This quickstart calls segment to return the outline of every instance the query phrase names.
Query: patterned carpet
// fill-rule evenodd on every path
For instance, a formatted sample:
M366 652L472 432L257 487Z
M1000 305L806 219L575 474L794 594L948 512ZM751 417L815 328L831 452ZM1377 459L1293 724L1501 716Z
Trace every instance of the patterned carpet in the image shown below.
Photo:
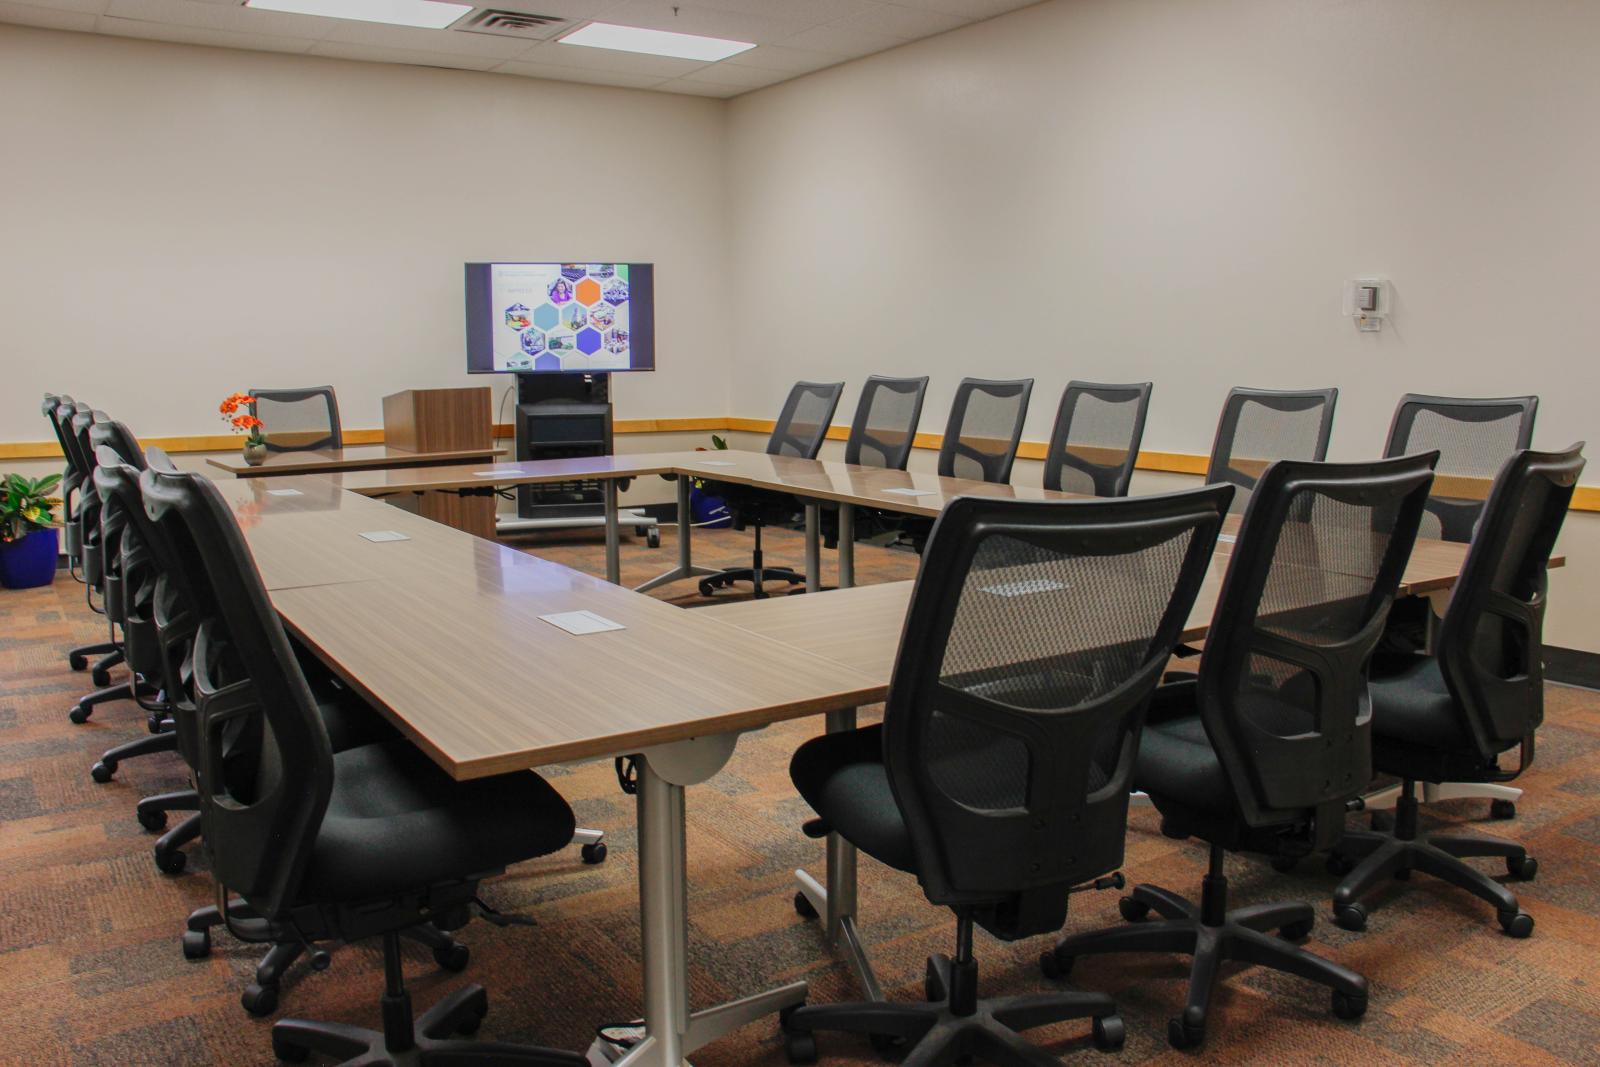
M270 1064L268 1022L248 1018L236 999L262 951L220 935L208 961L186 962L178 949L183 917L212 896L201 855L177 878L158 874L132 810L136 797L184 785L173 755L131 760L111 784L93 784L87 768L105 747L144 734L144 715L129 703L105 705L82 727L68 723L65 710L90 681L66 667L66 648L102 637L78 586L62 576L52 589L0 593L0 1048L0 1062L31 1064ZM1519 837L1542 862L1539 880L1519 890L1539 929L1527 942L1502 937L1489 909L1419 876L1392 895L1361 936L1340 930L1323 915L1309 945L1367 974L1374 988L1369 1012L1359 1025L1335 1021L1322 991L1283 976L1232 969L1223 978L1204 1061L1286 1064L1600 1063L1600 704L1596 693L1551 687L1536 767L1521 782L1529 792L1514 823L1490 823L1484 802L1438 804L1428 817ZM609 763L550 772L585 824L607 830L611 857L602 867L583 867L575 850L521 866L484 888L490 903L536 917L537 927L500 929L478 921L461 933L474 955L465 976L441 972L421 949L409 956L410 983L419 1011L467 980L487 985L491 1008L483 1035L583 1049L598 1022L626 1018L639 1009L637 886L631 801L618 791ZM798 977L812 981L814 1002L852 998L857 992L791 905L793 868L821 870L822 846L797 832L808 812L787 781L789 755L819 724L798 723L746 737L725 773L689 794L693 999L700 1006ZM924 956L952 948L952 919L923 900L914 879L862 862L862 929L890 997L919 996ZM1165 1046L1165 1021L1181 1007L1187 965L1174 957L1084 959L1072 975L1077 986L1115 994L1129 1029L1123 1064L1193 1062ZM327 973L295 969L284 987L281 1013L377 1025L381 972L376 948L339 948ZM1134 812L1124 869L1130 877L1194 894L1203 870L1203 848L1159 836L1152 811ZM1229 859L1235 902L1300 898L1325 903L1334 883L1315 862L1285 876L1252 859ZM978 951L985 995L1047 989L1034 963L1045 939L1007 946L980 935ZM695 1058L701 1066L785 1063L772 1023L762 1023L715 1043ZM662 549L624 542L625 578L634 583L669 567L674 555L669 530ZM862 582L911 577L914 557L862 547L857 566ZM719 565L740 563L748 538L716 531L698 537L696 559ZM1116 923L1116 893L1075 897L1070 930ZM1068 1061L1098 1061L1079 1023L1037 1033ZM861 1040L829 1035L820 1040L823 1063L881 1063ZM538 552L589 571L602 566L598 541L537 545ZM799 538L780 531L770 535L770 561L800 561ZM660 594L698 601L686 582Z

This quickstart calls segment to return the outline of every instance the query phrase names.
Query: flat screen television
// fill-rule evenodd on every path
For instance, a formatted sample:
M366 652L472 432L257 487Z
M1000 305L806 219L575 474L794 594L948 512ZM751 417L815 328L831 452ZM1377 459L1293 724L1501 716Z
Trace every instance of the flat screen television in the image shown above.
M653 263L466 263L465 270L467 361L471 373L598 373L654 370Z

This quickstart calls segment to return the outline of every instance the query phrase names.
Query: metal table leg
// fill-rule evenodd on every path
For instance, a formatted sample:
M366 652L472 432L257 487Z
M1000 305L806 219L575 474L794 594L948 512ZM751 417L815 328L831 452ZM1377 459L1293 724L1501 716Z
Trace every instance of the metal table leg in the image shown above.
M646 592L659 586L681 579L717 573L716 569L693 566L691 558L691 541L692 519L690 504L690 479L680 474L677 479L678 548L678 562L676 567L635 587L636 592Z
M618 492L616 479L607 478L602 480L605 516L606 578L611 584L620 584L620 536L618 510Z
M688 1054L733 1030L806 999L807 985L803 980L694 1013L689 1011L688 992L685 786L702 782L717 772L731 756L737 737L729 733L650 749L640 757L637 796L645 1038L617 1062L618 1067L684 1067Z
M821 556L820 505L815 502L808 502L805 506L805 588L808 593L818 592L821 588Z
M847 503L841 503L838 512L838 564L839 578L838 587L842 589L854 587L854 505Z

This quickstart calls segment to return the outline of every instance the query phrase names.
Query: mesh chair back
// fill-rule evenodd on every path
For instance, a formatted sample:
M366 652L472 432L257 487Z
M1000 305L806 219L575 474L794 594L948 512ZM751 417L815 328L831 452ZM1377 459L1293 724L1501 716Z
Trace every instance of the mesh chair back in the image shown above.
M53 394L45 394L40 408L50 424L63 455L66 466L66 472L63 477L63 490L69 484L75 487L77 483L78 472L73 461L73 454L68 443L68 433L63 422L69 415L68 408L74 403L70 397Z
M298 389L251 389L250 394L256 401L255 412L262 422L269 452L305 451L342 448L342 435L335 391L331 385Z
M1233 505L1235 512L1243 512L1259 477L1268 465L1280 459L1322 461L1326 457L1338 389L1291 392L1262 390L1239 387L1231 390L1224 405L1210 457L1206 478L1208 482L1226 481L1240 488Z
M899 470L906 469L920 419L928 378L897 378L870 376L864 385L846 445L844 462Z
M150 590L142 585L138 575L130 583L123 537L129 522L126 509L112 507L107 497L98 466L104 457L141 468L146 464L139 443L126 426L95 413L100 419L87 425L87 437L96 460L92 477L94 498L99 510L99 536L105 607L108 618L126 629L130 621L130 607L136 616L139 604L146 603ZM141 665L130 648L124 650L137 672ZM146 631L145 639L148 644L151 635Z
M1280 460L1262 474L1241 526L1199 667L1199 701L1205 728L1230 779L1245 822L1253 827L1280 824L1315 815L1319 832L1332 833L1343 823L1344 803L1365 788L1371 779L1370 708L1366 669L1414 542L1436 455L1429 454L1351 465Z
M843 389L843 382L819 383L800 381L792 387L769 439L766 451L770 454L815 459L824 441Z
M1546 604L1548 563L1584 464L1581 442L1562 452L1520 451L1505 463L1495 480L1437 638L1436 653L1442 673L1483 758L1489 759L1531 736L1543 719L1542 625Z
M939 475L1004 484L1008 482L1021 435L1033 384L1033 379L1009 380L990 380L966 378L958 386L940 451L938 470Z
M1386 457L1431 450L1441 453L1433 488L1420 535L1468 544L1483 510L1488 488L1508 457L1530 446L1538 400L1535 396L1496 398L1457 398L1407 394L1399 400L1391 425L1385 452Z
M1066 887L1112 870L1122 861L1129 782L1144 711L1201 584L1233 489L1211 486L1187 492L1122 500L1025 502L965 497L951 501L934 524L912 597L884 715L884 752L891 783L913 840L919 878L930 900L945 906L977 905L973 918L999 936L1012 938L1059 928L1066 908Z
M332 789L333 769L329 740L309 689L233 515L210 481L196 474L150 468L140 478L146 512L167 532L196 601L199 622L193 650L193 687L198 729L198 757L194 775L201 806L203 832L218 883L239 893L265 918L281 918L292 903Z
M1118 385L1071 381L1063 394L1047 455L1043 483L1045 488L1105 497L1126 496L1142 438L1153 383Z
M78 541L81 546L85 580L90 589L104 589L104 561L101 528L101 503L93 483L94 451L90 436L91 427L109 420L105 414L82 404L76 404L70 419L69 428L75 451L83 464L75 519L78 530Z

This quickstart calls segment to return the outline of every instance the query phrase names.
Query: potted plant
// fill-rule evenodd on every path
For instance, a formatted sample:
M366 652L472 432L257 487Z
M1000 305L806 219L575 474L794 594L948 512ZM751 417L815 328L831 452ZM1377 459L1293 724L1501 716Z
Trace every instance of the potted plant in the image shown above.
M710 492L704 479L693 479L691 483L690 506L692 520L695 525L710 528L724 528L730 526L732 521L723 498ZM711 437L713 450L727 450L727 441L714 433ZM705 447L698 447L695 451L706 451Z
M0 484L0 587L19 589L45 586L53 581L57 567L58 537L53 509L61 500L50 495L61 480L61 474L32 480L18 474L9 474Z
M252 466L260 465L267 457L267 440L262 421L255 414L256 398L244 393L233 393L219 405L219 411L224 421L228 422L234 432L242 432L247 435L242 450L243 457L246 463Z

